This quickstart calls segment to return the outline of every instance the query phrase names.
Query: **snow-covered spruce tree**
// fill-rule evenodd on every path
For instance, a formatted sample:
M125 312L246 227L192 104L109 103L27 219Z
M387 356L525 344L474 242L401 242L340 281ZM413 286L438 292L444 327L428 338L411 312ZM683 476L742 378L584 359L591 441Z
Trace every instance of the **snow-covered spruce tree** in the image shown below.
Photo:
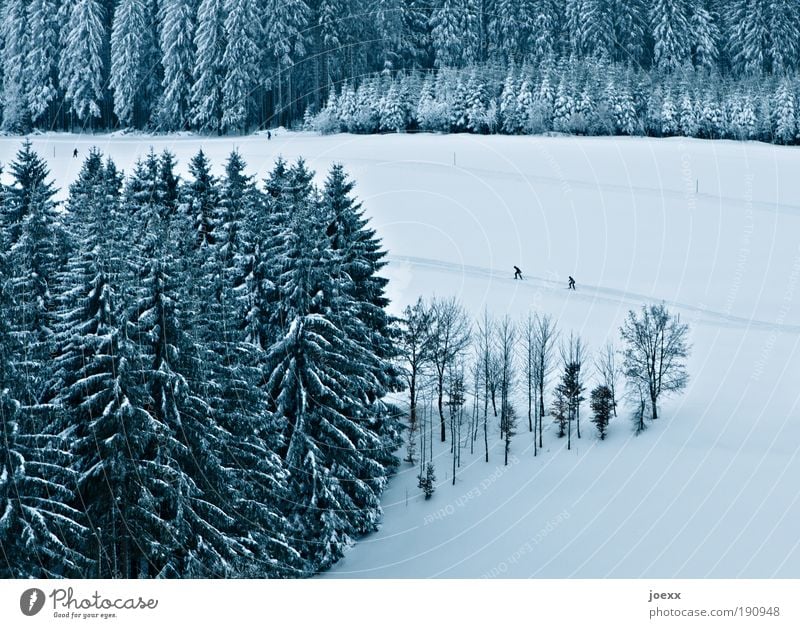
M615 405L612 392L606 385L600 384L591 391L590 403L593 413L592 421L598 430L598 434L601 440L605 440L606 431Z
M0 578L40 578L83 577L92 563L83 552L88 548L88 531L83 513L69 505L74 501L73 487L76 480L73 461L69 451L69 440L61 435L25 432L21 425L31 422L22 420L22 410L18 402L11 397L7 388L0 390Z
M174 575L217 577L237 575L237 561L252 554L235 530L235 519L218 505L230 487L218 480L221 466L216 454L226 446L217 444L220 433L209 406L195 392L191 384L196 380L196 346L184 327L184 322L175 241L190 233L188 226L180 224L184 217L180 214L164 215L153 204L136 213L140 245L137 256L141 263L136 269L138 283L132 305L126 314L126 335L133 347L130 368L141 388L151 434L156 438L157 446L146 453L150 476L156 482L150 494L142 497L150 512L150 521L144 520L134 536L144 549L138 572L139 576ZM149 488L146 481L141 488L146 492Z
M144 91L146 74L150 71L148 55L149 49L147 24L148 12L146 0L121 0L114 13L111 35L111 68L109 86L114 94L114 112L122 125L134 125L138 122L145 122L148 115L141 113L137 114L137 109L144 112L149 109Z
M156 512L164 471L154 460L160 433L148 411L145 392L130 368L135 351L123 332L111 279L122 268L123 261L118 259L120 230L116 228L120 216L105 191L107 171L98 152L92 152L85 162L79 177L72 187L68 207L68 227L73 246L62 287L53 363L55 372L51 382L55 405L59 408L58 426L71 442L78 474L78 496L73 503L85 513L91 531L85 548L97 561L89 575L100 577L127 577L142 575L139 563L158 556L149 554L140 555L137 550L152 536L155 521L159 521L161 542L165 544L172 533Z
M280 506L287 501L287 474L277 453L282 442L280 431L267 411L268 400L263 389L263 349L244 338L251 331L248 322L258 323L258 317L246 318L256 308L247 306L260 286L245 270L254 258L250 245L261 242L250 221L255 218L263 222L266 213L262 203L252 197L256 192L249 177L243 173L244 163L236 153L229 159L222 185L225 193L207 171L208 161L198 153L190 166L196 180L184 187L184 203L208 203L208 213L201 219L189 209L190 237L204 234L204 241L196 241L196 263L183 271L185 309L194 344L189 359L192 375L188 380L191 389L206 405L215 422L204 436L205 444L194 457L208 461L208 468L192 476L211 502L230 518L229 531L235 535L243 551L234 563L237 574L252 577L302 575L306 573L305 564L293 547L288 525ZM227 219L219 217L218 199L227 194ZM234 247L225 246L228 233L234 238ZM231 284L242 275L235 291ZM236 229L231 230L231 219L236 222Z
M58 0L33 0L27 4L27 19L29 35L29 45L26 56L26 102L32 122L48 128L48 121L45 117L57 95L57 66L59 54L59 45L57 14Z
M26 67L28 53L31 49L27 22L28 16L25 0L11 0L2 7L2 24L0 31L3 40L2 55L2 113L2 129L13 131L25 131L31 122L26 95L26 86L28 78Z
M768 54L770 62L770 69L773 73L780 74L796 68L800 54L800 6L795 2L770 2L768 6L769 24Z
M224 29L226 42L222 62L224 70L224 82L222 90L222 110L221 129L238 133L244 133L253 122L254 92L259 83L260 73L259 63L260 59L259 43L262 37L259 14L255 0L226 0Z
M65 100L69 103L70 109L82 123L92 124L95 118L100 118L106 72L103 50L106 39L103 4L97 0L74 0L69 10L67 22L64 26L62 53L59 63L59 82L65 93Z
M157 114L158 125L160 129L167 131L188 130L191 119L191 94L192 76L195 58L194 42L196 2L192 0L164 0L161 5L160 14L160 26L161 62L164 71L162 96Z
M220 197L220 192L218 180L211 172L211 164L202 149L189 162L189 172L192 178L184 182L181 195L192 221L193 231L195 235L194 244L197 249L204 250L215 244L216 240L215 230L218 224L217 214Z
M689 26L692 60L696 67L710 70L715 67L719 59L719 49L722 37L719 18L712 9L713 4L707 0L697 0L691 4L691 14Z
M792 84L789 79L784 78L781 81L775 94L775 136L778 142L786 144L794 143L797 137L796 100Z
M197 14L197 27L194 34L194 41L196 53L193 71L193 79L191 96L192 108L192 125L202 131L220 133L222 129L222 90L225 74L223 55L226 48L226 38L224 24L224 0L201 0Z
M399 132L406 128L407 122L405 109L401 100L401 89L398 81L392 81L390 88L382 102L381 113L381 130Z
M350 50L353 25L355 18L351 13L351 4L344 0L319 0L316 12L316 21L319 31L319 47L323 78L323 88L329 87L342 78L345 72L345 64Z
M45 163L33 150L30 142L26 140L8 169L14 181L3 190L5 198L2 209L2 225L9 250L7 259L11 273L9 283L12 296L12 304L7 314L13 336L20 350L11 360L18 375L13 394L25 406L34 406L40 401L47 376L53 329L54 295L52 291L63 261L63 237L59 218L53 198L56 192L48 178L49 171Z
M457 67L464 64L464 47L462 43L462 20L460 15L463 11L462 5L465 0L442 0L441 4L431 12L429 26L436 67Z
M218 254L224 268L226 282L232 287L237 287L241 281L241 277L237 272L236 266L244 250L246 234L244 230L245 219L253 211L252 205L260 200L252 176L245 174L245 163L238 151L232 151L226 163L224 175L220 182L219 222L216 232L216 243L219 250Z
M499 111L502 131L509 134L514 134L518 132L521 126L517 119L517 93L519 89L518 81L513 63L509 69L504 81L500 97Z
M554 0L540 0L526 4L533 5L533 14L532 27L528 32L528 44L535 59L542 60L552 57L558 53L563 35L561 28L563 20L563 13L562 4Z
M269 69L268 78L276 93L276 101L273 117L279 121L282 114L290 108L292 95L290 78L292 66L305 56L310 37L307 29L311 16L310 8L304 0L267 0L264 15L264 66Z
M316 571L330 567L353 537L373 529L380 514L379 496L394 461L390 451L394 444L386 441L384 423L395 419L377 416L372 396L383 397L382 379L389 366L363 342L370 332L356 314L360 309L338 268L339 258L326 232L332 218L312 193L298 194L311 178L302 163L294 166L288 176L292 205L291 221L283 253L282 272L278 279L281 298L273 318L280 334L267 354L267 386L274 411L283 424L286 443L284 458L289 472L292 502L288 504L301 552Z
M668 71L674 70L690 60L692 34L690 30L690 7L687 0L656 0L650 8L649 18L654 42L654 63L658 68Z
M492 39L490 43L490 50L493 56L506 60L519 61L531 52L528 46L529 40L533 34L533 3L529 0L497 0L495 7L495 14L490 17L492 26Z
M609 6L613 28L614 50L613 59L626 65L640 63L645 57L645 52L648 46L648 25L647 12L648 4L642 0L611 0Z
M570 35L570 49L573 54L580 56L593 56L611 58L614 50L614 31L612 17L612 13L604 0L567 0L565 7L565 29Z
M386 264L384 251L374 229L369 226L361 205L353 196L354 182L348 178L341 164L333 164L321 191L320 200L324 215L331 220L326 229L336 261L336 277L353 300L353 308L339 323L349 332L348 326L355 316L361 324L352 330L352 337L363 344L365 349L372 352L380 359L382 368L376 369L375 374L379 383L374 391L366 391L368 402L378 403L386 390L399 390L401 374L391 364L397 356L398 322L386 311L389 301L384 294L389 280L379 274ZM362 331L367 331L367 336L359 336Z
M400 68L402 64L401 59L402 40L405 36L404 29L403 0L377 0L372 17L377 41L376 51L379 71L388 73Z

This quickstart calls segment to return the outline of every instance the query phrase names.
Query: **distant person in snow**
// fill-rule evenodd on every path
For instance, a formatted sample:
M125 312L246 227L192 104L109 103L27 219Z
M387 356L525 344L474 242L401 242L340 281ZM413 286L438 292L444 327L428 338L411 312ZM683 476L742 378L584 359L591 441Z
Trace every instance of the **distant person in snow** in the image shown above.
M569 275L568 280L568 289L576 290L575 284L575 281L573 277Z
M272 133L271 135L271 131L268 130L267 135L268 142L270 139L271 141Z
M515 271L514 275L514 279L522 279L522 275L520 267L514 266L513 267Z
M73 152L73 158L77 158L78 156L78 150L76 147Z

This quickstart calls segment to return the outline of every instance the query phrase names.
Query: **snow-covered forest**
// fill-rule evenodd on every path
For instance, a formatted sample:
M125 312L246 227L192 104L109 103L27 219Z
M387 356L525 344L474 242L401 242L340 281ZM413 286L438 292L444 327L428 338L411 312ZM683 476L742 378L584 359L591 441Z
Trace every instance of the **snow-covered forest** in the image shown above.
M796 134L796 74L800 57L800 5L790 0L590 0L377 0L5 0L2 4L2 127L8 131L127 128L233 133L300 122L306 113L317 114L333 92L345 103L330 104L324 127L362 131L418 128L514 133L561 129L566 132L751 137L793 142ZM437 105L432 108L407 94L416 86ZM350 104L353 95L390 111L366 112L364 104ZM442 121L438 106L457 106Z
M518 432L531 432L535 457L548 440L565 438L567 451L590 430L601 440L624 398L637 434L657 419L662 399L687 387L688 326L662 304L628 312L618 343L591 354L580 334L562 332L551 315L532 311L524 321L476 317L454 298L420 299L396 318L387 312L385 254L341 165L332 165L321 187L301 158L291 165L280 158L261 183L254 180L239 152L231 152L218 179L202 150L191 159L186 179L178 175L174 154L150 150L127 177L95 148L90 151L62 207L45 162L26 141L10 165L0 209L0 403L2 422L0 490L0 575L7 577L304 577L330 568L359 537L378 528L381 494L401 455L419 468L419 487L427 500L437 488L431 437L450 445L453 483L467 449L487 462L498 424L507 466ZM417 410L430 392L436 400L436 415Z
M393 77L374 75L355 84L346 81L338 91L332 91L320 113L306 116L304 127L319 132L379 133L406 130L418 131L520 134L563 133L581 135L644 135L658 137L680 136L713 139L757 140L792 145L799 139L796 100L799 86L796 75L729 78L718 71L685 67L672 73L657 72L595 60L565 59L556 63L510 65L487 64L459 69L442 69L434 75L404 74Z
M279 162L258 186L238 153L230 154L220 180L211 175L209 161L201 151L192 159L186 181L176 176L173 155L149 153L123 181L112 160L93 150L86 159L64 207L57 207L46 163L26 143L8 167L13 181L4 190L0 219L0 394L2 449L0 466L0 577L301 577L331 566L351 538L374 529L380 512L379 496L394 465L399 425L383 397L400 384L393 362L392 320L385 311L382 249L351 193L352 184L340 166L333 166L319 189L303 162Z

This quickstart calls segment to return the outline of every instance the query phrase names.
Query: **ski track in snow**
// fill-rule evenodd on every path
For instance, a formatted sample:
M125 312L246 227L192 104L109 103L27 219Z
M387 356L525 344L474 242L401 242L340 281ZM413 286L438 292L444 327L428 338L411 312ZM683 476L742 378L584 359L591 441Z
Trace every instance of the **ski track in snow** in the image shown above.
M441 168L444 174L450 173L456 175L466 172L478 175L483 179L491 178L522 181L562 187L566 185L571 187L593 191L602 191L649 196L682 200L689 198L702 199L708 201L717 201L720 206L731 206L751 208L760 211L795 216L800 215L800 206L783 202L772 202L742 199L704 192L688 191L661 187L661 188L604 182L527 173L521 171L513 172L467 166L455 166L441 162L414 160L383 161L375 159L356 158L347 160L353 162L370 162L380 166L402 167L407 165L418 171L420 166Z
M570 297L585 301L602 301L615 304L621 303L637 307L645 303L657 301L699 316L695 321L708 326L765 330L791 334L800 334L800 325L796 325L752 319L712 310L681 302L628 291L581 284L580 289L571 292ZM495 281L516 282L506 271L427 258L391 254L387 256L390 262L398 262L421 268L426 268L445 273L478 278L486 278ZM566 289L562 283L526 273L523 280L515 287L530 290L541 288L551 291L562 291Z

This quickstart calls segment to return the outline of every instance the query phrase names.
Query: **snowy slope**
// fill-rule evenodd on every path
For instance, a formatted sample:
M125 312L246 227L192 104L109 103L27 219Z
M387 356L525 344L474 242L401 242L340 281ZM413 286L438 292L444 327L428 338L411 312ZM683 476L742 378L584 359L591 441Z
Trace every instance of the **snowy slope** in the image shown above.
M608 441L597 442L587 422L584 437L570 453L551 433L545 435L545 454L534 460L530 436L523 428L511 446L516 462L503 469L500 442L495 436L488 466L479 451L465 454L455 487L450 485L448 451L437 449L438 490L426 503L416 487L416 470L404 464L385 492L382 530L360 541L329 575L339 577L643 577L800 577L800 490L800 417L797 375L800 370L800 183L800 151L748 142L616 138L436 136L318 136L286 132L269 141L260 136L230 139L45 135L32 138L35 147L50 162L57 185L65 189L81 165L70 156L75 146L82 156L95 144L127 171L151 146L173 150L183 168L201 145L220 171L228 151L237 146L253 171L263 178L279 153L291 161L302 155L321 176L332 161L342 161L357 182L357 191L390 253L390 292L396 312L421 295L455 295L476 314L484 308L522 318L531 308L555 315L561 330L579 332L593 349L614 338L627 311L649 301L665 301L692 326L691 383L685 395L664 404L662 418L642 436L633 437L623 415L611 425ZM1 138L0 161L8 164L19 145L18 138ZM512 281L512 263L521 266L527 280ZM568 273L578 279L577 293L565 290Z

